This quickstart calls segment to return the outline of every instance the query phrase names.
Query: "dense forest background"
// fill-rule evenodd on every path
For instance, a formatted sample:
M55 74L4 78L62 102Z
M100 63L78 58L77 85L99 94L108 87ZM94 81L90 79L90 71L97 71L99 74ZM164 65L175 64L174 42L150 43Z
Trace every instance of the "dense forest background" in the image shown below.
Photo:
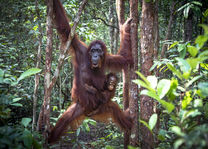
M140 115L137 120L138 126L137 143L132 145L136 148L156 148L161 149L165 148L200 149L208 148L208 50L207 46L208 36L208 0L155 0L142 0L138 2L138 43L138 79L134 80L138 87L138 105L140 113L142 109L140 99L140 95L145 95L152 98L153 108L147 120L142 118L142 114L136 113ZM1 0L0 11L0 126L0 148L41 148L44 143L43 136L36 131L38 116L43 102L44 92L44 79L46 56L46 27L47 9L46 2L42 0ZM78 26L76 32L83 41L88 44L93 40L98 39L104 41L110 53L116 53L119 48L119 24L116 9L115 0L89 0L84 9ZM108 125L96 122L87 118L76 132L69 131L69 136L64 137L60 143L51 146L51 148L123 148L123 142L124 134L113 124ZM70 56L65 59L65 62L58 79L53 89L50 102L51 106L50 121L54 125L58 118L71 103L71 95L70 91L72 87L73 73ZM142 48L143 34L140 34L144 28L142 21L144 10L144 3L151 3L153 12L157 19L150 23L154 23L154 43L155 47L153 52L154 54L150 56L154 62L149 71L151 72L150 77L143 73L142 65L144 61L141 60L143 55ZM71 26L80 5L81 0L62 0L71 24ZM52 61L50 73L53 75L58 64L59 50L59 39L54 27L53 38L53 44ZM120 82L117 87L116 95L113 99L123 108L123 86L122 73L119 73ZM125 1L125 18L129 17L130 10L128 1ZM141 136L147 132L151 135L152 140ZM144 131L144 127L148 129Z

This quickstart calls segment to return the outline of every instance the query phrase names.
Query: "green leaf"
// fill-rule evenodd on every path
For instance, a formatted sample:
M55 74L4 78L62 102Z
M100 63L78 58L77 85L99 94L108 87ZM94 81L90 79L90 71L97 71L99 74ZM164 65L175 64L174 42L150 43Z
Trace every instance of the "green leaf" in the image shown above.
M160 99L159 97L155 92L155 91L142 90L140 94L145 95L146 95L153 98L159 102L168 112L169 113L170 113L174 110L175 106L171 103L169 103L165 101Z
M149 84L149 87L144 81L137 79L138 80L133 80L134 83L139 85L150 90L152 90L152 89Z
M200 26L204 29L205 35L208 35L208 25L202 24L198 25Z
M89 119L89 123L94 126L96 126L97 122L95 120Z
M194 69L192 70L196 69L197 65L200 63L200 59L198 58L190 58L186 59L186 60L191 67L191 69Z
M173 126L172 128L171 126L171 131L178 135L179 136L183 137L184 136L186 135L181 131L181 128L177 126Z
M108 145L104 148L107 149L115 149L111 146Z
M185 60L181 58L176 58L177 62L178 60L178 64L180 67L181 71L183 71L183 73L189 72L191 69L191 68L188 62Z
M205 43L208 39L208 37L204 35L200 35L196 38L195 43L198 44L199 48L202 48Z
M16 102L17 102L23 98L14 98L12 101L13 103Z
M3 83L3 80L4 72L1 68L0 70L0 83Z
M190 5L186 7L183 12L184 14L184 16L187 20L189 12L189 11L191 7L191 5Z
M198 59L199 57L201 61L203 61L207 59L208 57L208 50L201 52L198 57Z
M145 83L149 86L151 84L149 82L143 74L138 71L136 72Z
M195 99L194 102L194 107L197 107L195 108L199 107L203 107L203 101L200 99Z
M180 43L177 41L175 42L171 45L170 46L168 49L168 50L174 47L178 44Z
M22 140L23 139L24 144L26 147L27 148L31 148L32 146L33 139L32 136L31 132L27 130L26 129L23 133L22 138L23 136Z
M177 94L176 90L178 85L178 80L176 78L172 78L171 81L170 89L169 90L167 94L169 101L172 101L176 98Z
M198 1L193 1L190 3L196 4L194 5L202 6L202 3Z
M157 84L157 78L154 76L148 76L147 79L150 83L151 88L154 89L156 88Z
M18 82L23 79L30 76L38 73L41 72L41 69L37 68L31 68L21 74L19 78L18 77Z
M146 124L148 123L142 120L139 120L140 122L141 123L147 127L150 131L151 133L152 131L148 124Z
M171 103L167 102L163 100L158 100L158 102L162 104L162 105L168 112L169 113L170 113L174 110L175 106Z
M177 139L174 143L174 149L178 149L185 141L184 139Z
M81 130L80 127L79 127L76 132L76 136L79 136Z
M161 100L165 95L166 95L170 88L171 82L172 81L165 79L163 79L159 81L157 88L157 92Z
M178 44L178 50L177 48L178 52L181 52L185 49L186 45L184 44Z
M190 3L186 3L186 4L180 7L177 11L178 12L187 7L191 4Z
M22 104L18 103L12 103L9 105L13 106L20 107L24 106Z
M202 95L206 97L208 96L208 82L200 82L198 85L198 87L201 91Z
M187 49L189 53L190 53L192 57L195 57L197 55L198 51L199 50L195 47L193 46L188 46Z
M21 123L24 127L27 127L32 120L31 118L22 118Z
M190 103L192 100L191 93L192 92L188 91L184 94L186 94L184 97L183 101L182 99L182 109L186 109L186 108Z
M157 117L158 117L156 113L155 113L150 117L149 122L149 126L152 131L155 126L157 122Z
M191 116L191 117L195 117L202 114L201 113L201 112L198 111L198 109L193 109L195 110L191 110L187 111L185 110L182 117L181 122L183 122L183 121Z
M159 130L158 139L161 141L165 141L165 136L167 136L167 134L168 134L166 130L162 129Z
M208 63L200 63L200 66L205 69L208 70Z
M187 88L200 78L203 76L197 76L195 77L186 84L186 88Z
M157 100L160 100L159 96L154 92L156 91L143 90L139 93L142 95L146 95L153 98Z
M172 64L168 63L167 66L178 78L182 80L183 77L181 73L172 66Z

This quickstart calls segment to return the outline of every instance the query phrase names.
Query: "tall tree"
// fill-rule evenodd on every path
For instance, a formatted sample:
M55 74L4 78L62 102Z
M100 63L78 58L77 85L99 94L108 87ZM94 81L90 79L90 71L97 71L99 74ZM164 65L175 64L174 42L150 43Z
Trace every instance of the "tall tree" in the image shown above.
M53 30L52 26L53 12L53 0L47 0L47 12L46 29L47 38L46 49L46 53L45 60L46 60L45 64L45 68L44 85L44 99L41 111L39 117L38 123L39 129L43 129L41 128L44 127L43 135L46 140L47 138L47 132L49 132L50 126L50 108L51 90L49 89L50 85L50 79L51 73L50 75L51 69L52 58L53 40ZM41 121L41 125L40 123Z
M46 57L45 80L45 84L44 82L45 87L44 100L39 116L38 122L38 126L37 129L41 131L43 126L45 130L43 134L45 139L47 138L47 136L46 132L50 132L49 131L50 122L49 124L50 105L50 99L52 90L59 76L60 72L61 69L64 62L64 60L69 52L70 46L73 38L75 34L75 30L79 22L82 11L84 8L87 2L87 0L83 0L82 4L81 4L78 12L76 16L75 21L70 33L67 41L65 44L61 45L60 55L58 61L58 65L55 71L54 75L50 81L50 74L52 54L52 44L52 27L53 9L53 5L52 1L54 0L48 0L47 3L47 28L46 27L47 35L47 40L46 53Z
M142 6L141 35L141 50L140 59L141 71L143 75L147 76L152 74L149 70L153 64L153 60L154 56L153 57L154 51L154 14L155 10L154 9L154 2L151 0L147 2L148 1L144 0L142 2ZM140 119L146 121L148 121L150 117L153 113L154 101L150 97L141 95L143 96L140 96ZM152 133L150 132L146 126L142 125L141 126L141 145L142 149L150 149L154 148L154 141Z
M167 31L165 38L165 41L170 40L172 35L172 25L175 17L173 16L175 16L174 11L175 13L175 9L176 1L172 1L172 2L170 6L170 15L168 24ZM167 49L167 45L165 42L162 47L161 54L161 58L164 58L165 57L165 53Z
M123 102L124 110L126 110L129 106L129 68L125 68L127 69L124 69L122 73L123 75ZM125 13L124 15L125 9L125 4L123 0L116 0L116 8L118 17L119 27L120 29L121 27L125 21ZM128 132L124 132L124 149L127 149L129 144L129 139L130 133ZM121 40L121 31L120 33L120 42Z
M38 47L37 57L36 68L39 68L40 67L41 59L41 55L42 39L42 30L40 20L40 16L38 6L38 1L36 0L35 2L36 6L35 6L37 14L38 20L38 27L39 31L38 42L39 42ZM33 131L36 124L36 114L37 98L37 93L39 85L40 75L41 74L36 74L35 77L35 83L33 97L33 116L32 129Z
M193 30L193 17L194 19L193 15L193 11L190 9L188 13L188 17L185 19L184 24L184 41L188 41L192 40Z
M132 18L131 27L131 45L133 58L134 64L130 71L131 84L130 82L130 95L129 106L130 112L133 116L134 114L134 124L132 128L131 133L130 144L134 146L137 146L139 141L138 138L138 108L138 86L134 83L131 81L137 79L138 77L135 72L136 71L138 70L138 0L130 0L130 17Z
M115 24L114 13L112 12L114 12L113 8L114 10L113 5L114 1L112 0L110 1L109 2L109 26L110 24L109 29L109 33L110 47L111 53L115 53L115 49L114 44L115 38L114 34L115 36L114 31L115 33L115 28L112 26Z

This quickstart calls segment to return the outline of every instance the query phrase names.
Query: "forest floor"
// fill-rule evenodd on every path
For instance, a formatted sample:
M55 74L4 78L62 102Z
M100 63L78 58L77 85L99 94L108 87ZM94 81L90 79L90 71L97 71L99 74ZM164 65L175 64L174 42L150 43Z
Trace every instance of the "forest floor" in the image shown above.
M123 143L123 138L122 133L115 125L111 124L107 125L102 123L97 123L96 126L94 126L90 125L90 131L85 131L81 130L78 136L76 136L76 132L70 132L65 136L62 137L60 141L56 144L53 145L49 148L54 149L96 149L105 148L106 145L111 145L116 149L120 149Z

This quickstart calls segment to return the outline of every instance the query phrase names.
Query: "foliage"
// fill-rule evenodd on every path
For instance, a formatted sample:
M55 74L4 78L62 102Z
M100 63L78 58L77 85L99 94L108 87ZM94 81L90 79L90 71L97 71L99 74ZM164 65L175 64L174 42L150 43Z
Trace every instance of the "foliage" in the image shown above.
M175 19L173 23L173 31L172 40L179 40L171 45L168 51L169 57L156 63L152 68L158 67L162 71L166 77L160 80L154 77L147 77L150 84L141 79L143 84L150 88L143 92L155 97L157 101L161 103L157 106L164 109L165 114L154 114L148 122L143 122L154 133L154 129L156 120L161 122L161 128L159 132L158 137L161 142L160 147L163 148L171 147L178 138L178 143L185 141L187 146L196 146L197 143L203 146L207 131L206 119L208 118L207 89L207 60L204 59L207 55L206 49L207 43L207 30L205 30L206 34L198 36L196 42L198 44L180 43L184 32L183 20L187 18L191 10L193 13L193 22L195 26L199 23L207 23L208 10L206 1L202 0L197 1L193 0L181 1L177 0ZM30 77L26 79L27 75L33 74L33 72L22 74L29 69L35 67L36 56L39 42L38 36L42 34L42 51L41 55L42 59L40 66L44 70L46 37L45 29L46 9L45 1L39 1L36 9L35 0L1 0L0 19L0 99L0 148L26 148L30 146L35 145L35 141L38 137L30 128L32 113L32 96L34 88L34 77ZM109 27L108 25L111 19L109 13L110 0L94 1L88 2L80 21L77 31L80 38L88 44L93 40L98 39L103 40L109 48ZM90 123L95 123L88 119L83 124L76 132L77 137L74 144L80 145L78 141L82 142L82 148L90 142L84 142L82 137L83 133L88 134L93 133L93 140L89 143L95 148L123 148L122 140L124 135L114 126L108 124L105 128L98 126L95 127L95 133ZM52 107L57 107L51 113L53 118L60 114L61 109L65 109L71 102L70 96L71 82L73 77L71 64L68 58L60 75L59 80L54 89L51 102ZM169 12L172 0L159 1L159 20L160 38L164 40L167 30L168 20L170 16ZM80 4L81 0L61 0L67 12L71 25L73 25L74 19ZM58 38L54 31L54 44L52 70L50 71L53 73L58 61L59 52ZM41 72L38 94L37 112L38 114L42 103L42 98L44 93L43 76ZM122 82L118 84L116 96L112 99L122 107L122 97L123 95ZM195 37L201 32L199 28L193 27L193 37ZM125 16L129 15L129 6L127 2ZM113 5L114 10L113 16L116 20L115 3ZM118 28L117 21L112 25ZM39 31L39 23L41 27L42 32ZM99 132L104 135L98 137ZM198 114L198 116L193 117L193 114ZM180 122L176 124L176 120ZM173 126L178 126L170 129Z
M172 77L171 79L163 79L159 80L154 76L144 77L141 73L137 72L141 79L133 81L144 88L141 92L142 95L146 95L156 100L163 108L162 114L160 116L160 121L165 127L161 128L158 135L158 139L162 142L162 146L167 145L174 146L175 149L182 148L204 148L208 147L207 138L208 126L207 122L208 108L208 63L208 50L207 46L208 36L208 26L204 25L200 25L204 28L204 35L199 35L196 39L194 44L187 43L183 44L179 44L179 41L171 45L170 48L175 48L178 52L179 56L175 56L174 60L169 61L165 64L162 59L162 61L159 66L162 67L164 64L166 68L162 68L167 72L168 69ZM152 129L155 124L155 118L151 117L148 124L140 119L140 121L152 131ZM153 125L149 122L153 121ZM156 68L156 65L152 66ZM168 120L164 119L168 117Z
M183 11L184 17L187 19L188 18L190 9L193 9L196 13L199 12L200 12L200 8L202 5L202 3L198 1L192 1L190 2L189 2L184 5L177 10L178 11L184 10Z
M17 148L30 148L32 147L36 149L40 149L41 147L31 132L27 129L29 126L30 121L31 123L31 118L22 118L20 125L14 126L9 126L9 122L7 125L7 121L9 120L10 116L13 112L11 107L23 107L23 106L20 102L22 98L16 96L9 93L17 87L20 80L22 80L41 71L41 70L36 68L32 68L22 73L18 79L15 77L7 73L1 69L0 70L0 94L1 92L0 99L0 122L4 124L5 125L0 127L0 148L10 148L8 149Z

